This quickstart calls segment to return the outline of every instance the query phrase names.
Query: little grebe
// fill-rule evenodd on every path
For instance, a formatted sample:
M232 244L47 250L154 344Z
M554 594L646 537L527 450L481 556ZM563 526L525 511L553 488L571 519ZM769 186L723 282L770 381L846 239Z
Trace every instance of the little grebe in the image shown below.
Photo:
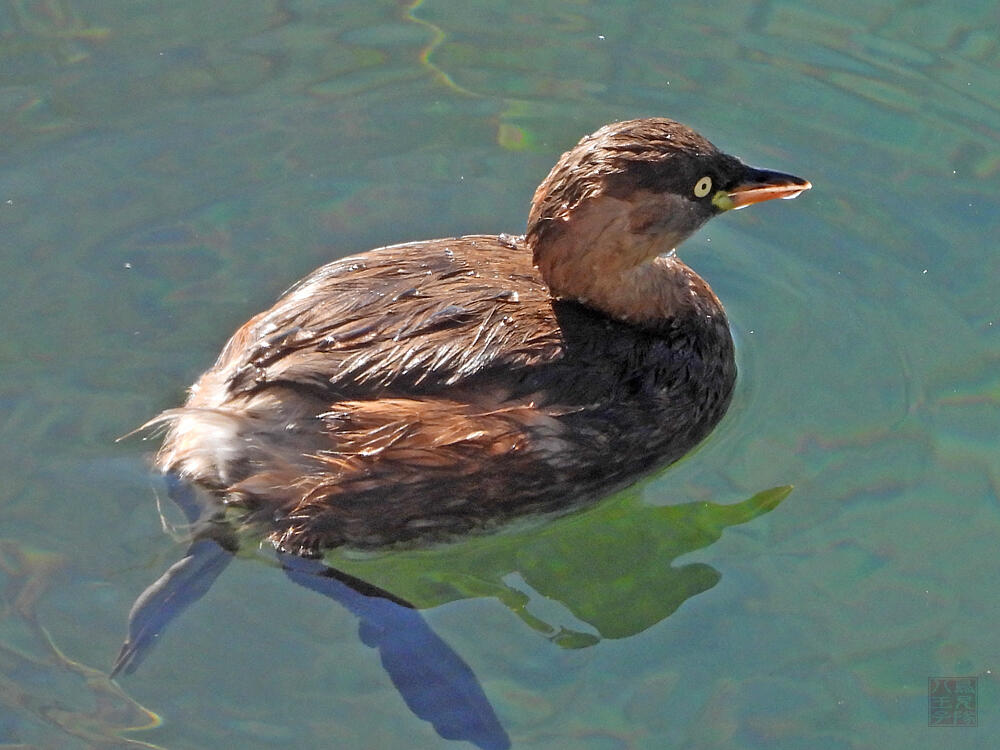
M205 489L220 504L242 510L246 522L263 527L279 550L310 556L339 545L366 548L445 539L454 534L491 528L516 516L579 507L683 456L709 433L727 410L736 377L733 344L723 308L708 284L670 251L717 213L770 199L794 197L812 185L799 177L749 167L676 121L652 117L606 125L565 153L534 194L525 236L466 236L383 247L324 265L293 287L272 308L250 319L227 343L215 364L195 384L185 405L153 420L169 426L156 462L164 471Z

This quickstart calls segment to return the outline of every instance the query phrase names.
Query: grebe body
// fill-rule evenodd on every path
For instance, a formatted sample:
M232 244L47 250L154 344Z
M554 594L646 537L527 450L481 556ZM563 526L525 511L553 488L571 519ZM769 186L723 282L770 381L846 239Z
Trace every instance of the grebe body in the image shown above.
M157 461L162 470L202 488L221 505L242 511L246 523L262 528L279 550L309 556L340 545L363 548L444 540L454 535L486 530L525 514L555 512L580 507L684 455L708 434L726 412L736 379L733 344L723 307L706 282L670 251L711 217L729 209L777 197L789 198L811 186L799 177L748 167L678 122L655 118L614 123L585 138L560 161L536 191L525 236L481 235L395 245L329 263L296 284L270 309L254 317L231 337L214 365L193 386L187 403L154 419L168 427Z

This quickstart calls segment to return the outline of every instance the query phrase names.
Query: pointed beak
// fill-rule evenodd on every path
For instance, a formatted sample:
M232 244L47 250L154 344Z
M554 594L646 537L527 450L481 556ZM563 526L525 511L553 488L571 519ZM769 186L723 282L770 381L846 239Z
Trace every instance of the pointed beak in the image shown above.
M740 209L752 204L774 199L792 199L813 186L809 181L790 174L756 168L748 166L741 182L727 191L720 191L713 200L720 209Z

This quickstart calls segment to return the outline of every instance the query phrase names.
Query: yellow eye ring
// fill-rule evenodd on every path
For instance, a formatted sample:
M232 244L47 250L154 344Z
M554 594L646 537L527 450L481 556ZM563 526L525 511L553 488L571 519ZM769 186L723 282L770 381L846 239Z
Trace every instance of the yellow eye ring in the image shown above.
M702 198L708 195L712 188L713 183L711 177L706 175L699 179L694 186L693 191L694 195L698 198Z

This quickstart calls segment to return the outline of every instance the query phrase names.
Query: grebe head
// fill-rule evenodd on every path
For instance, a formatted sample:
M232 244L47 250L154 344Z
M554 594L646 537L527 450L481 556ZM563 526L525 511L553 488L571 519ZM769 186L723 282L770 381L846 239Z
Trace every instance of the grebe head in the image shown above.
M535 192L525 234L536 264L553 294L608 307L600 301L609 289L626 282L633 272L659 255L669 252L718 213L775 198L793 198L812 186L808 181L788 174L754 168L721 151L694 130L667 118L648 118L609 124L583 139L563 156Z

